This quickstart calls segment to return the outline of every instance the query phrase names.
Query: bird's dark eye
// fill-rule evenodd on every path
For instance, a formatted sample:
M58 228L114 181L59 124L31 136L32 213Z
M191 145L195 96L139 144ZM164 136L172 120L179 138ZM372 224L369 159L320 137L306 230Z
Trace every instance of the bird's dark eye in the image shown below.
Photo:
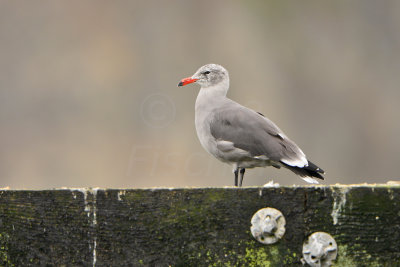
M210 74L210 71L205 71L203 74L207 75Z

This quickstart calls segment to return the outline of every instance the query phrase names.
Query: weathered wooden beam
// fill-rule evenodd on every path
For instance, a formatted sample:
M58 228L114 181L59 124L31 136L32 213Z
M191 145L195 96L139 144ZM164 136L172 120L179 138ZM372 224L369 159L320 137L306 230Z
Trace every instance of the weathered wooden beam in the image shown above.
M132 189L126 190L104 189L74 189L31 191L0 190L0 266L191 266L301 266L302 246L309 235L317 231L327 232L334 237L338 245L338 255L335 266L400 266L400 185L375 185L249 188L194 188L172 189ZM272 207L281 211L286 219L286 231L282 239L271 245L264 245L255 241L250 232L250 221L255 211L265 207Z

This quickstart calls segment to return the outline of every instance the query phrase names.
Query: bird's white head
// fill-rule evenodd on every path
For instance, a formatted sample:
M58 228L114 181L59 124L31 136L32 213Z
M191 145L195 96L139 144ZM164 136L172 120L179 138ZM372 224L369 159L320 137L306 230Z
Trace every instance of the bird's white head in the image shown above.
M179 82L178 86L184 86L191 83L198 83L201 87L203 89L215 87L227 91L229 87L229 76L228 72L225 68L220 65L216 64L207 64L198 69L195 74L190 77L183 79Z

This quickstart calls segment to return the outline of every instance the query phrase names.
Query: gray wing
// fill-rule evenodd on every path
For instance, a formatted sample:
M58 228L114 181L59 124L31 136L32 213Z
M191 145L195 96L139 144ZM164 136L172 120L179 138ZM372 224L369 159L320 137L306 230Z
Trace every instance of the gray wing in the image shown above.
M257 157L264 156L273 161L282 162L291 166L300 167L308 166L308 162L304 154L298 146L292 141L271 121L259 113L242 106L237 103L232 101L227 103L220 107L214 110L210 125L210 130L212 135L217 141L224 142L232 142L234 147L247 151L253 157Z

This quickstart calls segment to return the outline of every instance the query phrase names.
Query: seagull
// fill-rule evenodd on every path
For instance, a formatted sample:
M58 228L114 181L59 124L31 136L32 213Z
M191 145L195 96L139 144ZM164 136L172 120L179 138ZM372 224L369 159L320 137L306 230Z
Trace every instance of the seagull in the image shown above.
M308 160L302 150L291 140L270 120L262 114L239 104L226 96L229 88L229 74L225 68L217 64L208 64L201 67L190 77L181 80L177 86L184 86L195 82L201 86L195 105L195 125L197 134L201 144L205 150L222 162L232 165L234 174L234 186L242 186L245 168L263 167L272 166L278 169L282 167L286 168L298 175L308 183L319 184L315 178L323 180L323 170ZM240 172L240 182L237 181Z

